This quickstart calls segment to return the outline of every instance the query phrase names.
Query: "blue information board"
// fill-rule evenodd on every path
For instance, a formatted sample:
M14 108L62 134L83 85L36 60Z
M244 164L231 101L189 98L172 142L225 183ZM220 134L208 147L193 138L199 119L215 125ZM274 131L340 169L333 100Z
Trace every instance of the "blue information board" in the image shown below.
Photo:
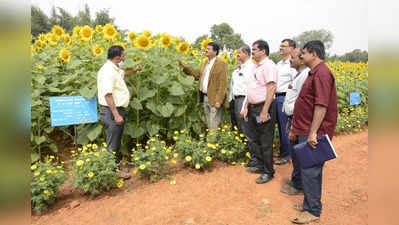
M352 92L351 94L350 92L349 101L351 106L354 105L359 105L361 103L360 92Z
M67 96L63 97L50 97L50 106L51 122L51 126L60 126L80 124L93 123L98 122L97 105L97 100L96 96L89 100L81 96Z

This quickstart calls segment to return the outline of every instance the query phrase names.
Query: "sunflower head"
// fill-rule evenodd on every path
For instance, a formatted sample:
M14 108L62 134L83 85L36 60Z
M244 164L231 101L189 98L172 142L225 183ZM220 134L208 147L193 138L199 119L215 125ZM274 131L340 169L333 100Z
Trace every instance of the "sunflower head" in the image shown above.
M201 43L201 48L202 50L206 50L208 44L213 41L212 39L208 38L204 39Z
M142 34L143 35L138 36L135 41L134 45L138 48L145 50L146 50L150 47L151 43L149 39L146 35Z
M57 45L58 40L56 36L52 34L49 34L47 38L49 39L47 39L50 45L53 46Z
M77 37L81 36L80 35L80 33L81 27L79 26L75 26L73 29L73 30L72 34L73 32L72 36Z
M70 53L69 52L66 48L63 48L59 53L59 57L61 60L61 61L65 62L69 62L71 57Z
M137 36L135 32L130 32L128 36L131 41L132 43L136 37Z
M65 34L64 36L63 34L63 39L65 44L70 45L72 40L71 39L70 35L69 34Z
M193 49L195 50L192 50L192 54L195 56L199 55L198 54L198 50L197 49Z
M116 38L116 37L118 33L114 26L111 24L106 24L103 30L104 36L104 38L110 40Z
M190 48L190 44L186 41L181 43L177 46L177 48L178 52L188 54L190 49L189 46Z
M145 30L141 33L144 35L148 38L150 38L152 34L152 32L148 30Z
M92 48L92 52L94 56L98 56L102 55L104 51L103 48L102 48L97 45Z
M46 35L44 34L40 34L38 37L39 40L43 42L47 41L46 40Z
M177 47L180 43L180 39L177 37L176 36L173 40L173 41L176 45Z
M55 25L54 27L53 25L52 32L58 39L62 37L65 33L64 29L61 27L57 25Z
M94 31L90 26L87 25L83 27L80 31L80 35L82 40L86 41L90 41L92 38Z
M103 26L101 25L97 25L95 29L97 30L95 31L99 33L103 32Z
M168 34L165 33L161 35L160 41L163 48L168 48L169 46L172 42L172 37Z

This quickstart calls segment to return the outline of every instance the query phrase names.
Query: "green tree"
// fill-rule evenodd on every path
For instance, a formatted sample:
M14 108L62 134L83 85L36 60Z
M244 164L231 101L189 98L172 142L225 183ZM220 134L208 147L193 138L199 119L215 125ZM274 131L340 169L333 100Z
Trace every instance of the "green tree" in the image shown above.
M315 40L319 40L323 42L325 46L326 50L327 50L332 46L333 42L333 38L334 38L333 34L329 31L324 29L319 29L321 30L314 30L306 31L295 37L292 39L297 42L296 43L298 47L303 47L308 41Z
M231 28L229 24L225 23L220 23L222 24L216 25L216 24L211 27L211 38L215 41L220 44L222 49L226 48L229 50L233 50L239 48L245 42L241 39L241 35L233 32L235 31Z
M82 26L87 25L92 25L92 22L90 14L90 10L87 4L85 4L85 9L83 11L79 11L77 16L76 19L76 25Z
M72 32L72 30L75 24L75 18L65 10L59 7L57 7L60 13L61 14L57 15L57 24L62 27L68 32Z
M341 57L340 58L341 61L360 62L360 61L364 62L368 62L368 52L366 51L361 51L360 49L356 49L352 51L345 54Z
M269 55L269 58L276 63L280 61L282 58L282 56L281 56L279 51L272 53Z
M34 6L32 6L31 9L31 34L34 36L36 36L41 33L45 33L49 31L51 28L51 27L48 16L39 8Z
M96 17L93 23L93 26L100 25L104 26L104 25L108 23L113 24L115 19L116 18L110 17L109 13L109 9L103 9L98 12L96 12Z

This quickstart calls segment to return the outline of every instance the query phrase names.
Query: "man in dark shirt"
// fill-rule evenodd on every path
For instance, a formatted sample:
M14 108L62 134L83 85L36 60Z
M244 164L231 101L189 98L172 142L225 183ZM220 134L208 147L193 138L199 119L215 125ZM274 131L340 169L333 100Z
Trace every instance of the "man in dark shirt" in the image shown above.
M292 133L298 136L298 143L307 142L314 149L317 144L317 137L326 134L332 139L337 121L337 100L335 80L333 74L324 62L325 52L324 44L318 40L307 42L302 50L302 55L305 65L312 69L307 78L295 103L293 118L293 126ZM304 224L319 220L322 208L321 200L322 184L322 172L324 163L306 169L300 168L304 193L304 198L303 205L295 208L303 212L297 217L292 220L293 223Z

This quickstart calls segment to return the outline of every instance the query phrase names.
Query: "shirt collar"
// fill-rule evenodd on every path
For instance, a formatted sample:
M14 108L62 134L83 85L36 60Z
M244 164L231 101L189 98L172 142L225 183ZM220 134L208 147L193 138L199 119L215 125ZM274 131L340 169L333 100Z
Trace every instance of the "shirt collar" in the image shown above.
M107 60L107 63L109 63L113 69L114 69L119 72L122 70L114 64L111 60Z
M314 75L321 67L324 62L325 61L321 61L321 62L314 67L314 68L309 71L309 75Z
M262 65L267 61L270 59L267 57L265 57L261 62L257 63L257 67L261 66Z
M208 60L208 64L210 64L214 63L217 57L214 57L213 59L209 61L209 58Z
M279 63L284 64L290 64L290 59L286 59L288 60L281 59L279 62Z
M249 66L251 62L252 64L251 58L248 58L250 59L246 59L248 60L241 65L241 69L242 69L248 66L248 64Z

